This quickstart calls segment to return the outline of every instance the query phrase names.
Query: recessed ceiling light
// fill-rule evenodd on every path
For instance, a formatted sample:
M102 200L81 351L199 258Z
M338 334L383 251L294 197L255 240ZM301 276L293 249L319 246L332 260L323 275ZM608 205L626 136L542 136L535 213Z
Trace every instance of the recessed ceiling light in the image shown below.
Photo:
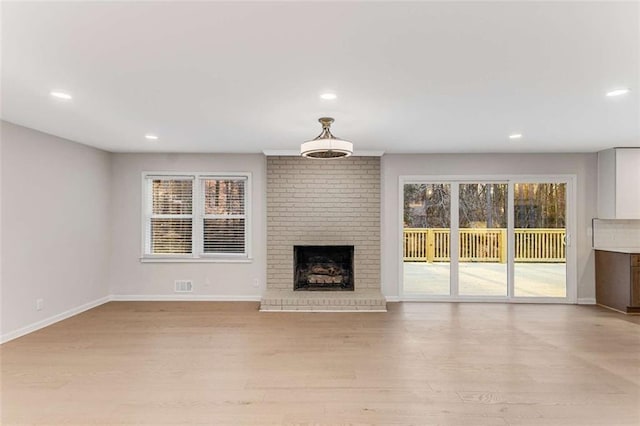
M69 94L64 92L58 91L51 91L50 94L53 97L60 99L67 100L71 100L72 98L73 97Z
M523 135L518 133L514 133L509 135L509 139L521 139Z
M629 93L631 89L627 88L619 88L621 89L617 89L607 92L606 95L608 97L614 97L624 95Z
M329 92L325 92L327 93L323 93L320 95L321 99L326 100L334 100L338 97L337 96L335 93Z
M151 140L158 140L158 136L153 134L146 134L145 137L146 139Z

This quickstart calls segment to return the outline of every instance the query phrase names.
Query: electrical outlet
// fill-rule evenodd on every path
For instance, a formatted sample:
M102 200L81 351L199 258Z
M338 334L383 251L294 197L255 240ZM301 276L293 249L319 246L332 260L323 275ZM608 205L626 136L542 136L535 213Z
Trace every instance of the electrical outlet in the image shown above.
M257 279L254 279L253 283L253 287L258 288L260 287L260 283L259 279L255 278Z
M39 311L43 309L44 301L42 298L38 298L37 300L36 298L36 310Z

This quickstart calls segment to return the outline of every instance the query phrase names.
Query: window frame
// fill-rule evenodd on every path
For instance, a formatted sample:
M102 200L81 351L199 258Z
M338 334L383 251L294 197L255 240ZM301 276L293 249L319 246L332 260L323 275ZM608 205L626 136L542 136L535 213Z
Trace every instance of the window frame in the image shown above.
M141 238L140 259L142 263L152 262L171 263L207 262L216 263L249 263L253 261L251 246L251 216L252 212L251 201L252 188L251 190L252 176L251 172L188 172L166 171L143 171L141 175ZM149 177L170 178L193 178L192 193L192 250L191 254L156 254L148 253L150 235L149 228L152 206L149 202L152 190L149 184ZM244 204L244 216L245 230L244 239L245 249L244 253L204 253L204 186L203 181L207 179L223 179L245 179Z

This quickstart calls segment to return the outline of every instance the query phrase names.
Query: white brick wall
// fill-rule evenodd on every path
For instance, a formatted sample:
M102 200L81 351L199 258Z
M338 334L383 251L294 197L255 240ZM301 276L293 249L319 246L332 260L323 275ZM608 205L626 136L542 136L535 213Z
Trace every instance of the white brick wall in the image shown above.
M610 220L596 219L593 224L593 244L594 248L618 248L623 247L627 248L640 247L640 220Z
M356 289L380 289L380 157L355 157L326 161L314 160L297 157L267 157L267 289L293 290L293 245L354 245L354 273Z

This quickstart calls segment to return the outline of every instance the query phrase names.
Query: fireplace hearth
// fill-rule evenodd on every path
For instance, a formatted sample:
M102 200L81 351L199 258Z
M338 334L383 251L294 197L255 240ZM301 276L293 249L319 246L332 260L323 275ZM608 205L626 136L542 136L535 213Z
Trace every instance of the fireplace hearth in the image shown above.
M294 246L294 290L299 291L354 291L353 257L354 246L330 246Z

